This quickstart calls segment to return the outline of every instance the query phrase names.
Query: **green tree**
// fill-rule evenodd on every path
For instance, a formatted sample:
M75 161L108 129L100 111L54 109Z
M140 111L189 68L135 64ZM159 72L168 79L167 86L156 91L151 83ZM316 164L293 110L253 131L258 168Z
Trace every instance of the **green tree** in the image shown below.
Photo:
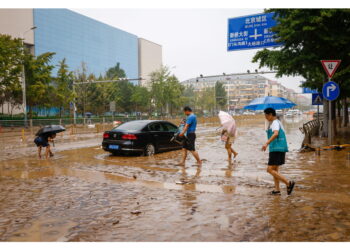
M277 70L277 77L285 76L294 76L298 75L304 77L306 80L303 86L321 90L323 84L327 79L320 63L321 59L340 59L343 61L333 79L339 83L342 90L342 98L349 97L350 65L349 49L348 45L350 41L350 9L270 9L265 12L275 12L275 18L278 24L272 29L276 34L277 41L282 44L280 49L265 49L257 52L253 59L253 62L259 62L260 67L268 67L273 70ZM328 118L328 102L324 101L325 122ZM327 135L327 121L324 125L323 135ZM333 118L336 111L332 108ZM346 113L348 108L343 108Z
M191 85L186 87L185 87L183 92L183 96L184 100L183 99L184 104L194 108L195 110L196 108L196 95L194 87Z
M113 79L117 78L117 79L126 77L125 71L120 67L120 63L118 62L115 66L108 69L106 73L106 78L109 79Z
M131 98L131 101L134 106L134 110L136 111L143 112L148 111L150 103L150 93L146 87L141 87L143 86L136 85L133 90Z
M180 83L176 77L176 76L172 75L168 67L164 66L159 70L155 71L150 74L151 78L150 80L151 88L151 96L155 106L157 110L162 114L166 113L172 115L175 110L179 109L182 104L184 100L182 96L184 91L184 87Z
M131 99L132 98L133 86L134 88L133 84L127 81L121 81L117 82L117 87L116 94L113 99L114 100L115 100L119 111L124 112L128 112L132 111L133 107Z
M119 63L107 70L105 76L100 75L98 79L92 74L88 75L88 70L86 64L82 63L81 67L76 71L75 78L76 82L88 82L83 84L77 84L75 88L76 92L78 110L84 114L87 112L91 112L95 114L103 114L109 110L109 103L112 101L116 101L117 111L122 112L129 112L133 111L134 107L132 100L133 91L135 86L126 80L117 80L126 77L124 70L120 68L120 64ZM93 82L97 80L102 81L103 80L108 82L98 83ZM107 80L115 80L110 82ZM87 83L91 81L91 83Z
M198 104L203 112L206 113L206 112L210 112L214 113L216 101L215 90L213 87L210 87L206 88L197 94L199 95L198 100Z
M26 82L26 92L27 104L29 107L29 118L32 118L32 109L34 106L41 107L51 107L55 104L52 100L52 95L54 92L53 86L49 84L53 82L52 72L51 72L54 66L50 65L50 61L55 53L49 52L40 55L36 57L26 52L26 54L24 62Z
M91 107L93 106L92 103L93 102L92 95L95 91L95 87L93 83L87 83L81 84L82 82L86 82L95 80L95 76L92 74L88 74L88 70L87 66L85 62L82 62L80 68L78 68L75 72L74 78L76 83L74 88L75 88L76 104L77 112L82 114L82 116L85 116L86 112L92 112Z
M21 39L15 38L10 37L12 36L0 34L0 105L4 105L4 102L9 102L11 105L13 107L22 103L21 96L22 93L21 88L21 80L23 60L24 59L22 43Z
M66 59L64 58L63 60L59 62L57 74L57 76L55 80L55 104L59 107L60 111L60 117L62 117L62 113L65 109L69 109L70 105L70 102L72 102L74 98L73 90L72 89L72 85L74 78L73 72L70 72L66 63Z
M126 80L119 80L121 81L114 82L109 86L110 96L110 101L114 101L116 102L117 110L121 112L128 112L132 111L133 107L131 100L134 85ZM108 69L106 73L106 77L107 79L116 80L127 77L126 76L125 71L120 67L120 63L117 63L115 66Z
M227 94L223 83L219 81L217 81L215 85L215 92L216 102L216 106L215 108L223 109L227 104Z

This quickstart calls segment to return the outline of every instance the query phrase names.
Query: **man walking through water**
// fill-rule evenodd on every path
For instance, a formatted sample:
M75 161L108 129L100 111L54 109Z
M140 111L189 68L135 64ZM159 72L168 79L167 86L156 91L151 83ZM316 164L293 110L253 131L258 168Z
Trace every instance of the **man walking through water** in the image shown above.
M284 176L279 173L279 167L285 163L285 156L288 151L288 147L285 132L281 122L277 119L276 115L276 111L272 108L268 108L264 110L266 120L269 122L269 126L267 132L268 141L262 146L262 150L265 151L269 145L269 158L267 172L273 176L275 185L275 189L269 193L275 195L281 195L279 183L281 181L285 183L287 188L287 194L289 195L292 193L295 183L294 181L288 181Z
M178 165L185 165L185 163L187 156L187 151L190 151L196 160L199 167L200 165L201 167L202 162L199 157L198 153L196 152L195 147L196 134L195 134L197 123L196 115L194 115L191 108L187 106L183 108L184 112L187 117L185 126L183 130L178 136L183 137L187 132L187 140L184 141L183 148L183 155L181 163Z

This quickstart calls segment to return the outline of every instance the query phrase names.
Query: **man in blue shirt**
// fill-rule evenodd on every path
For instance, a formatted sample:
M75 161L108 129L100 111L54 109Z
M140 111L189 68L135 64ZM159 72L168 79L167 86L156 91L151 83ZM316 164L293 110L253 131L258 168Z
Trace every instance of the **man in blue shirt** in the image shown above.
M181 163L178 165L185 165L185 163L187 156L187 151L190 151L195 158L197 162L197 163L200 167L202 163L199 156L197 151L196 153L195 146L196 134L195 134L197 123L196 115L194 115L191 108L187 106L185 107L184 108L184 112L187 117L186 122L186 124L183 130L180 134L179 136L181 137L185 135L187 132L187 141L186 139L183 145L183 157Z

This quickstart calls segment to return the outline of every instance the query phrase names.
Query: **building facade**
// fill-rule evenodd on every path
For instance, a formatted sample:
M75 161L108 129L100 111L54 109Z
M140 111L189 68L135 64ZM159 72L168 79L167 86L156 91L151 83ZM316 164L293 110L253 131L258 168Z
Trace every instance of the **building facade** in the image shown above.
M153 42L147 40L142 38L138 38L139 52L139 75L143 80L141 81L141 85L146 87L150 87L150 73L161 68L162 66L162 46Z
M261 75L257 74L232 74L228 75L220 75L209 77L204 77L192 78L182 82L185 87L189 87L192 86L197 93L204 90L207 88L214 88L217 81L218 82L222 82L226 90L228 103L227 104L229 110L241 110L245 106L249 104L253 99L270 95L271 96L278 96L288 98L294 91L286 88L278 82L271 80Z
M59 61L65 58L71 70L79 69L83 61L88 68L88 72L96 75L103 74L118 62L129 78L138 78L138 38L137 36L108 25L66 9L33 9L34 21L34 26L36 26L34 39L35 43L35 56L50 51L57 53L53 59L52 64L57 65Z
M0 34L7 34L13 37L23 38L25 46L29 48L33 55L37 56L46 52L52 52L56 53L53 57L51 64L55 66L65 58L70 71L76 71L81 69L83 63L85 64L88 74L92 73L97 76L104 75L107 70L119 63L128 78L145 78L147 81L151 72L159 69L162 62L162 46L147 40L138 37L138 36L103 23L88 17L67 9L0 9ZM57 68L53 70L53 75L56 75ZM134 81L135 84L140 82Z

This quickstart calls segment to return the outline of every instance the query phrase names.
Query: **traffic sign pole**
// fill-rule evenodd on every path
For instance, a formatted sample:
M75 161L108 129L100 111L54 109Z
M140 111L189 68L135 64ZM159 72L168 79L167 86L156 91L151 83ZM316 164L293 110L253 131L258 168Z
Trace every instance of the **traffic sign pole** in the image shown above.
M321 60L321 63L328 77L328 83L325 84L322 91L324 96L329 102L328 124L328 143L331 144L333 143L334 132L334 128L333 119L334 119L332 109L333 105L333 101L337 99L339 95L340 92L339 87L336 83L332 82L331 81L332 76L334 75L341 62L341 60Z
M332 124L333 126L332 117L332 101L329 101L329 109L328 113L329 117L328 122L328 142L331 146L332 145L333 133L333 128ZM328 82L332 80L331 79L329 76L328 81Z

